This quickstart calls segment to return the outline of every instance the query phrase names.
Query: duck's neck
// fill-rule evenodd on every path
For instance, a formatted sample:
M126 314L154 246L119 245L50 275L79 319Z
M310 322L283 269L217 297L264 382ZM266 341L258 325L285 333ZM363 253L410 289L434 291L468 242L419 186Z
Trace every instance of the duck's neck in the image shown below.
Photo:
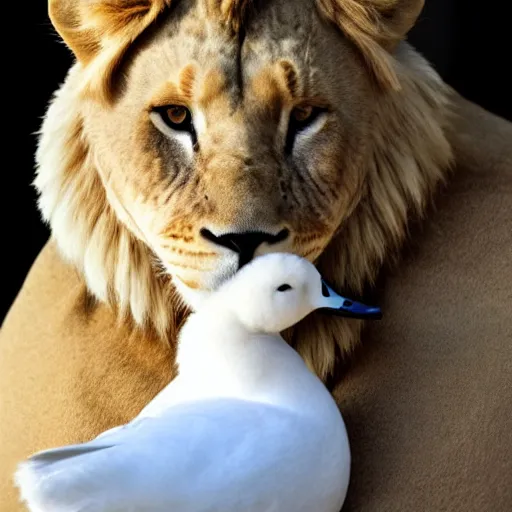
M314 399L316 389L320 395L326 392L322 384L308 369L298 354L278 335L250 333L236 319L213 312L199 313L191 316L182 330L178 352L179 378L192 395L196 397L212 397L227 396L272 403L294 407L303 405L304 401Z
M273 353L278 351L280 346L285 343L279 335L272 335L249 333L236 317L224 311L218 313L213 307L207 310L191 315L181 332L178 348L177 361L180 375L193 379L206 379L218 381L223 379L235 381L239 380L258 379L259 372L264 371L262 360L269 352Z

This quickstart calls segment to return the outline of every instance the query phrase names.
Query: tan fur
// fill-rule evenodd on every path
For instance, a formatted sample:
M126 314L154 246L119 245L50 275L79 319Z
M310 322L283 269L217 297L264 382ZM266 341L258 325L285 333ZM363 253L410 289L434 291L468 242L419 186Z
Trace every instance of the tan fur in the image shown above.
M136 86L109 108L83 97L84 67L77 63L48 111L38 151L38 175L35 183L40 193L40 206L64 255L80 269L97 299L110 303L124 318L129 312L139 325L156 329L160 336L172 343L184 308L161 264L180 282L197 291L208 287L203 277L214 272L222 255L198 234L202 226L212 224L232 229L270 230L285 225L293 236L275 249L295 252L316 261L326 276L339 287L360 294L365 284L372 283L381 265L392 256L406 235L409 216L420 215L448 167L451 153L442 129L447 120L447 102L443 84L423 60L404 45L387 58L401 86L401 92L384 89L373 93L370 77L361 76L348 80L347 88L367 90L355 100L364 107L351 115L349 106L335 105L337 89L326 81L315 84L334 108L347 108L346 117L359 116L357 135L348 137L335 127L326 126L324 143L314 146L318 156L311 163L324 174L312 179L289 172L279 176L286 164L264 155L275 134L268 132L269 119L277 123L281 112L301 102L318 103L317 93L307 83L309 63L284 54L279 66L262 66L245 85L246 101L233 112L229 78L215 63L205 70L179 56L177 78L162 81L151 97L136 99L140 92ZM212 128L202 140L195 171L177 189L163 179L168 161L152 146L154 128L142 117L126 119L139 127L128 139L122 133L123 114L133 101L144 101L144 110L170 103L200 106ZM289 337L314 370L324 378L333 371L337 353L348 351L359 339L360 322L319 318L305 320ZM375 18L392 3L369 5L343 1L329 4L322 2L323 15L330 15L346 31L342 15L351 17L358 27L378 45L377 31L383 30ZM101 8L95 3L90 20L101 16L122 16L123 21L108 28L117 34L123 25L135 40L134 30L143 30L148 24L140 19L161 11L161 2L147 11L132 1L129 12L121 13L115 3L108 2ZM148 73L147 58L161 58L158 38L132 64L132 78ZM179 38L196 37L198 23L203 25L200 1L197 10L187 14ZM209 29L229 47L231 36L212 21ZM224 1L222 11L232 23L237 9L246 14L246 7L235 1L229 14ZM345 65L358 69L358 56L345 45ZM314 20L314 31L332 37L328 28ZM241 171L258 163L252 175L241 180ZM67 25L54 15L57 26L66 38ZM365 57L373 62L381 58L368 52ZM79 41L70 43L80 57ZM305 1L298 9L308 13ZM379 25L370 31L371 20ZM211 15L212 4L205 3Z

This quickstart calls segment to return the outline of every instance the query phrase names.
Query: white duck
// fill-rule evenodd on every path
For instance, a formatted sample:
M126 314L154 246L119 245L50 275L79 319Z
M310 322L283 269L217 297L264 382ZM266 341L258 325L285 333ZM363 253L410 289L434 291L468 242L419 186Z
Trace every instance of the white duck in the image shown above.
M346 430L338 408L326 388L278 333L297 322L317 308L339 309L347 301L325 286L313 264L294 255L274 253L257 258L241 270L203 303L199 311L191 315L181 331L178 350L179 376L158 394L132 422L104 433L91 442L40 452L21 464L15 476L22 498L32 512L171 512L339 512L346 494L350 470L350 451Z

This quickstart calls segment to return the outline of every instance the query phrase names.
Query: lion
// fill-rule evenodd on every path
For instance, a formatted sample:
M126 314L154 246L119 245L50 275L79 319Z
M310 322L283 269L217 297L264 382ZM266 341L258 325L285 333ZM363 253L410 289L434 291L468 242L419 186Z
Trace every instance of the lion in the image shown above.
M496 168L510 170L510 151L505 150L511 126L465 102L445 84L426 61L404 39L423 8L423 0L221 0L49 0L51 22L77 59L49 106L39 137L35 185L39 193L39 208L52 233L3 326L0 347L0 388L2 393L0 510L20 510L11 477L17 463L32 452L52 446L85 441L130 419L177 374L174 362L176 335L191 307L255 256L274 251L293 252L314 262L332 285L356 297L364 296L396 261L415 223L430 211L436 195L471 158L482 163L492 152ZM353 370L340 371L362 337L362 321L311 316L285 335L311 368L330 386L349 419L363 434L353 431L355 478L347 510L421 510L425 502L396 483L393 493L385 488L364 457L370 435L361 422L372 414L358 401L382 395ZM392 319L366 331L365 339L401 336ZM485 132L467 129L483 122L502 135L473 156ZM434 490L439 480L428 462L418 473ZM419 298L408 284L419 280L413 269L403 286L410 294L401 306ZM397 350L386 361L409 354L401 368L415 361L407 350ZM491 492L497 512L506 492ZM409 467L392 460L403 479ZM474 484L458 474L456 481L466 489ZM459 510L444 494L435 503L451 503L448 510ZM460 510L473 510L479 500L470 499ZM368 496L363 482L380 491ZM387 311L398 310L386 294ZM429 295L420 281L421 301ZM438 504L424 510L443 510ZM406 441L413 444L415 432Z

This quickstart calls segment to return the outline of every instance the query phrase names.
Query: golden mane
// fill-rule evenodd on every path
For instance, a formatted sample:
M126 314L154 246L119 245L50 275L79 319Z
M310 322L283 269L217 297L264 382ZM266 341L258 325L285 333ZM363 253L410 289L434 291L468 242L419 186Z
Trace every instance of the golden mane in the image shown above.
M161 271L151 250L118 219L111 205L117 198L107 196L84 132L81 109L83 89L83 63L79 62L72 68L64 85L57 93L43 125L37 153L38 170L35 185L40 194L39 206L63 255L79 269L95 298L108 303L118 311L121 321L131 317L141 328L155 330L164 340L173 341L187 312L168 277ZM366 185L358 205L336 234L318 262L320 270L339 288L361 293L366 284L373 283L382 264L391 259L406 238L410 215L422 215L437 185L442 181L451 160L451 149L443 131L449 115L448 93L443 83L427 63L403 42L396 49L394 57L385 57L402 90L398 93L391 89L375 91L375 116L369 148L371 152L370 163L366 170ZM358 341L362 322L316 316L302 322L298 328L286 334L288 338L318 375L325 378L333 371L338 355L347 351ZM219 5L225 7L226 20L236 27L247 13L250 2L226 0ZM364 11L363 19L372 19L371 11ZM379 2L389 7L394 2ZM364 22L358 30L366 31ZM343 0L342 5L355 3ZM330 2L321 0L324 7Z

